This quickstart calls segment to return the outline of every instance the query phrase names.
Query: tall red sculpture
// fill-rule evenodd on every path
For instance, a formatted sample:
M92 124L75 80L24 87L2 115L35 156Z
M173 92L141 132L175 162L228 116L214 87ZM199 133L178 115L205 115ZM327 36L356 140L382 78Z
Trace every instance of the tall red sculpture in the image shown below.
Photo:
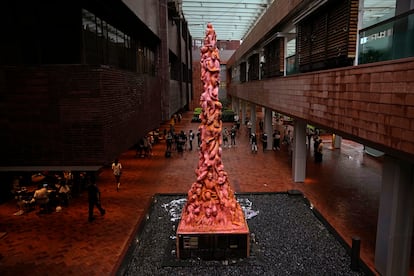
M199 160L197 168L195 172L197 177L196 181L192 185L188 192L186 204L183 209L180 223L177 229L178 241L179 243L181 235L194 233L209 234L239 233L248 234L248 230L243 211L236 199L233 191L230 186L227 174L224 170L222 159L222 122L221 118L222 106L218 98L218 94L220 79L220 62L219 53L216 44L216 34L211 22L207 26L204 44L201 48L201 80L203 83L203 92L200 98L200 104L202 108L202 112L200 115L201 122L199 128L201 135L201 148L199 152Z

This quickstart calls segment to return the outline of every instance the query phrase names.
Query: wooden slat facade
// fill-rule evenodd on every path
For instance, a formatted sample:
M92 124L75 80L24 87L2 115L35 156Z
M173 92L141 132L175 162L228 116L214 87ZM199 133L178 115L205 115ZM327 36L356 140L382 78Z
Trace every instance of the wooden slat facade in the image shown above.
M283 56L284 50L284 42L282 38L276 38L264 47L264 52L265 62L263 65L263 78L278 76L282 76L284 69L284 54Z
M305 72L333 68L343 66L352 65L353 59L355 57L356 45L358 10L358 0L350 0L346 1L332 1L327 4L303 20L298 25L298 40L297 42L298 50L299 72Z
M259 54L255 53L257 54L254 54L248 58L249 67L248 72L248 80L259 80L259 73L260 67L259 58Z
M240 82L246 82L247 69L247 65L246 62L242 62L240 65Z

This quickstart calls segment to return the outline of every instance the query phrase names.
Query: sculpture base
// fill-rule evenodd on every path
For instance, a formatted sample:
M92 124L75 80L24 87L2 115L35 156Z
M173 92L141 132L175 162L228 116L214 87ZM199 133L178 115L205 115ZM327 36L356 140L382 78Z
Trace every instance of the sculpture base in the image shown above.
M194 231L183 230L179 223L177 231L176 249L178 259L198 258L206 260L215 260L237 258L245 258L249 256L250 248L250 238L249 231L246 221L244 226L240 229L227 231L199 231L198 232Z

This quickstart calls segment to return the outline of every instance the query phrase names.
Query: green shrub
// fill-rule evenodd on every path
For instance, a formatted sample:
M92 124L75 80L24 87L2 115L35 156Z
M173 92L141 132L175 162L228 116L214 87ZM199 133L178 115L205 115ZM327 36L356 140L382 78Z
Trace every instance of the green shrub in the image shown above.
M199 120L199 116L202 112L202 108L200 107L196 107L198 108L195 108L193 112L193 116L191 121L194 122L201 122L200 118Z
M201 114L202 110L202 108L200 107L196 107L198 108L195 108L193 113L194 115L198 115Z
M234 116L235 114L233 110L229 109L225 109L223 110L222 111L222 121L225 122L234 122ZM200 122L199 116L202 112L202 108L200 107L198 107L194 109L193 115L192 122Z

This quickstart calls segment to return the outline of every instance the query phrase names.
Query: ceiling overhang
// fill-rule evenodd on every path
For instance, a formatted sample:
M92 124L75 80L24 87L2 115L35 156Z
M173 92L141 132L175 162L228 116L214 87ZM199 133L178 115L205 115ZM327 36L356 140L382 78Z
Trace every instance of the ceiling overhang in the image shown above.
M182 11L193 39L204 39L207 23L212 23L215 30L218 40L243 40L251 28L266 10L273 0L210 0L206 1L194 0L181 0Z

